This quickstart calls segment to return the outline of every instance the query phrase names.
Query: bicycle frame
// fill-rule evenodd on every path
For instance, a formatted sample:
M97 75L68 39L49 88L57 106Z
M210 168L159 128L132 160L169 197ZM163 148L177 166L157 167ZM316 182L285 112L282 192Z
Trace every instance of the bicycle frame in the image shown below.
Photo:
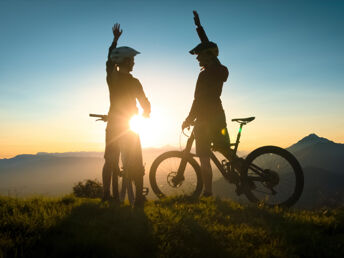
M192 130L191 134L188 140L185 148L183 151L184 155L188 156L189 154L193 157L199 157L195 154L190 152L194 141L195 140L194 131ZM210 158L219 170L224 177L227 178L226 172L223 165L215 155L213 151L210 151ZM241 122L240 126L235 143L229 145L231 146L229 147L234 146L233 154L234 152L234 157L237 157L236 153L237 153L238 146L240 142L240 140L242 128L244 124L242 123ZM183 177L183 175L186 165L186 159L182 159L182 160L178 169L177 177L179 178ZM229 161L227 162L231 162L231 158L229 157L223 153L220 153Z
M241 136L242 128L246 123L240 123L240 125L236 140L236 142L232 144L230 144L230 147L234 147L233 152L233 157L228 157L225 153L221 153L227 160L227 162L232 162L233 158L238 158L238 156L236 155L240 141ZM216 166L222 175L223 177L227 179L227 172L224 167L222 162L220 162L218 158L215 155L213 151L210 151L210 158L212 161ZM255 172L258 176L252 177L254 176L250 176L246 177L249 178L254 181L264 181L265 179L265 174L263 170L257 166L253 164L251 164L250 169ZM191 135L190 135L185 148L182 153L186 156L190 155L193 157L199 157L199 156L193 153L191 153L191 149L195 138L193 130L192 129ZM186 166L186 159L182 159L178 169L177 176L176 180L178 181L183 178L183 174Z

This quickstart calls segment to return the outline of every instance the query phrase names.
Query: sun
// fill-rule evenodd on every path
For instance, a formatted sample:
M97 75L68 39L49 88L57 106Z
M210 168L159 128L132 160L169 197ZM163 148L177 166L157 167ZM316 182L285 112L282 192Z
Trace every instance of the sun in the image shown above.
M149 122L148 119L150 118L145 118L141 115L135 115L131 118L130 123L130 130L138 134L142 134L143 132L147 131L147 130L149 126Z
M149 118L144 118L142 115L142 111L140 108L139 114L132 117L130 121L130 130L131 130L136 133L139 134L141 141L143 147L149 147L159 145L159 143L162 139L161 138L163 135L160 130L162 129L164 123L166 123L164 116L153 110Z

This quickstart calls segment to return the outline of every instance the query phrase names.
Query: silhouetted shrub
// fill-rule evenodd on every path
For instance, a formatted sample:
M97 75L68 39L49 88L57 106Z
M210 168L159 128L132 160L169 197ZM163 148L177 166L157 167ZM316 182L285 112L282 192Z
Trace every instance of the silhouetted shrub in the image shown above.
M95 179L96 180L85 180L81 182L78 182L73 188L73 194L77 197L96 198L101 198L103 194L103 189L102 185L99 181Z

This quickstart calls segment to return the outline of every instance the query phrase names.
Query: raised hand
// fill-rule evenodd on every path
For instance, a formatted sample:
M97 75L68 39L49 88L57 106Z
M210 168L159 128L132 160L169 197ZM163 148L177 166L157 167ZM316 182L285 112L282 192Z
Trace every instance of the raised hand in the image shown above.
M188 128L189 130L190 126L190 124L186 119L182 124L182 130L185 130L183 129Z
M148 108L144 109L144 111L142 115L144 116L142 117L149 118L150 117L151 109L150 105Z
M198 13L196 13L198 12L194 10L193 12L194 16L194 21L196 26L200 27L201 25Z
M117 41L121 35L123 31L123 30L120 29L120 24L118 23L116 23L112 28L113 33L115 41L117 42Z

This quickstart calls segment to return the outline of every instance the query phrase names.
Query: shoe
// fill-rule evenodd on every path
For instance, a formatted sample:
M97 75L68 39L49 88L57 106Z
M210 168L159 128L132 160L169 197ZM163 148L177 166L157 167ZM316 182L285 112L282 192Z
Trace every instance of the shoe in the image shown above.
M116 197L111 197L110 200L112 204L116 205L120 205L121 203L121 202L118 196Z
M213 194L208 192L204 192L202 196L203 197L207 198L208 197L212 197L213 195Z
M147 201L146 197L142 195L142 196L139 197L135 199L134 204L134 208L142 208L144 207L144 203Z
M103 203L104 201L108 201L112 198L111 197L109 192L104 192L102 199Z

